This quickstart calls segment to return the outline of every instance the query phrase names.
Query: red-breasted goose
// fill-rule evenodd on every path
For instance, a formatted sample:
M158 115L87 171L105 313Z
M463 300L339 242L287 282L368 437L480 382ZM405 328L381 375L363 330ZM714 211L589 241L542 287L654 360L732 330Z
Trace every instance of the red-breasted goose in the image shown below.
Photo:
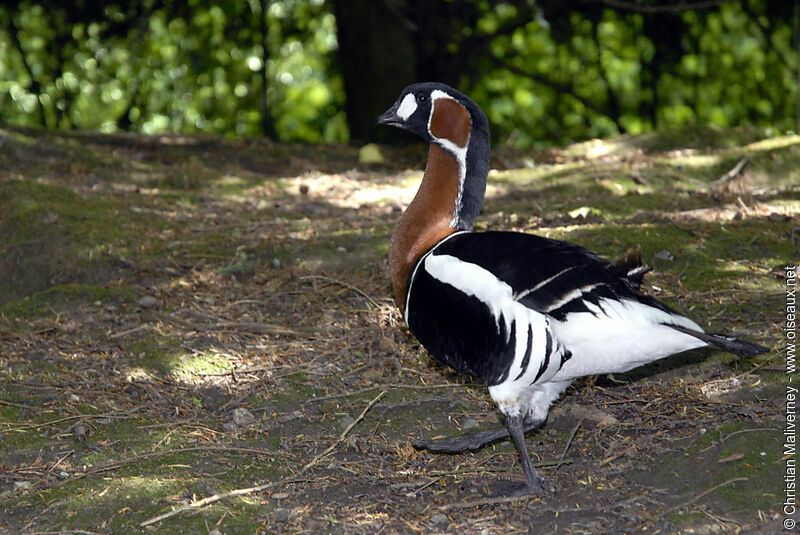
M451 439L423 441L418 445L441 452L474 449L490 441L510 435L517 450L525 476L525 485L513 493L541 493L544 487L531 462L523 434L545 422L549 408L575 378L586 375L622 372L678 352L711 345L747 358L768 350L764 346L704 332L700 326L655 299L637 292L646 269L638 258L614 266L584 248L573 244L517 232L472 232L482 204L489 167L490 138L487 117L473 101L452 87L439 83L418 83L405 88L393 106L377 122L410 131L430 143L427 165L417 194L400 219L390 241L389 266L395 300L410 330L432 356L459 371L483 380L504 417L506 428Z

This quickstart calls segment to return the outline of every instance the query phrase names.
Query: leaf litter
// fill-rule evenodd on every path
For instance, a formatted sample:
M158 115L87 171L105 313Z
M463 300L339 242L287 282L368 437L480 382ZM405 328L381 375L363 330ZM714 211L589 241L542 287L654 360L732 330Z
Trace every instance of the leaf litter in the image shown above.
M571 387L543 429L527 440L542 472L558 490L542 497L493 497L493 485L516 474L514 448L505 441L465 455L435 455L412 448L413 437L457 434L465 428L501 425L484 386L433 363L409 334L392 304L384 264L389 235L403 205L412 197L426 156L421 147L385 148L388 164L359 165L355 148L297 146L206 137L64 134L16 129L0 131L6 140L0 178L0 228L7 237L0 274L14 273L15 286L0 303L0 431L2 438L0 527L17 532L129 533L211 529L224 533L477 533L668 532L684 528L716 533L769 528L777 521L780 391L777 353L752 362L734 360L711 350L696 351L625 375L585 378ZM781 319L779 267L796 257L799 143L783 137L774 144L743 134L741 145L682 148L678 139L627 138L526 155L499 148L481 227L522 230L575 241L612 258L635 246L656 266L647 289L717 330L738 332L764 344L774 343L772 328Z

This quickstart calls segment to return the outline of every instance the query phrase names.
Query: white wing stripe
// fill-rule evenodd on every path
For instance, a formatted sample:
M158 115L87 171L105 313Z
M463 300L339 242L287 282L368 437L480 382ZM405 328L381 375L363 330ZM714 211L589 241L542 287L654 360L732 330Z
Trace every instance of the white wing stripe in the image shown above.
M589 292L595 288L603 285L605 283L595 283L573 290L565 295L559 300L550 304L544 312L550 312L557 309L563 305L581 296L585 293Z
M487 270L478 265L463 261L451 255L437 255L431 254L424 261L426 271L439 281L449 285L468 295L475 297L487 305L494 317L499 331L499 322L502 317L505 321L506 333L510 334L512 317L508 317L503 314L503 306L508 302L513 300L513 292L511 287Z
M428 250L416 264L409 279L408 286L406 290L406 297L404 319L408 326L409 317L410 299L411 291L417 272L419 268L425 260L427 256L431 255L435 249L452 238L468 231L458 231L445 237Z
M510 342L511 326L515 323L514 359L509 368L508 376L514 378L511 382L529 383L538 371L545 356L546 348L546 331L549 327L546 317L542 314L514 301L512 287L484 268L450 255L431 254L424 261L424 269L434 278L480 300L487 306L494 317L499 333L501 318L506 328L506 343ZM524 370L522 365L527 350L529 332L532 336L530 357Z
M538 290L544 286L568 271L574 269L574 267L568 267L554 275L542 281L530 289L524 290L516 294L514 297L515 300L519 300L528 295Z

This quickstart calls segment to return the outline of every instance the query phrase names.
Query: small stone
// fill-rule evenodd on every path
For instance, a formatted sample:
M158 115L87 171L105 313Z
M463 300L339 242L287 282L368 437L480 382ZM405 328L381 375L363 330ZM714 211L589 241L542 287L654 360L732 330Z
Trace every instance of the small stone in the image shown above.
M29 481L15 481L13 485L15 491L16 490L24 490L30 488L33 484Z
M435 524L439 526L446 526L449 522L449 520L446 515L439 513L440 514L436 514L431 517L431 521Z
M244 408L238 408L233 410L233 420L236 425L243 427L248 427L252 425L256 422L255 416L248 410Z
M378 145L373 143L369 143L361 147L359 151L359 162L363 164L369 164L384 163L384 157L382 154Z
M669 251L665 250L660 250L654 254L654 257L660 260L670 261L674 261L674 257Z
M282 265L282 263L280 259L278 258L273 258L271 262L271 266L276 269L280 268Z
M284 509L276 509L273 515L273 517L276 522L283 523L287 522L289 520L290 514L288 510Z
M223 535L221 531L219 529L215 528L208 531L208 535Z
M88 429L86 425L81 422L79 422L72 426L71 430L74 438L79 441L85 441L88 436Z
M235 422L231 421L222 424L223 431L224 430L230 432L234 431L239 427Z
M149 296L144 296L137 301L138 305L143 308L151 308L155 307L159 304L159 300L157 298L147 295Z
M67 472L62 470L56 475L61 479L66 479L70 477L70 474Z
M479 428L480 426L479 421L478 423L476 419L468 418L463 422L461 426L463 430L470 430Z
M574 405L570 409L572 416L585 422L592 422L596 425L602 427L619 423L617 419L612 415L601 410L595 407L582 405Z
M79 402L80 400L79 396L73 393L72 392L69 396L69 401L72 402Z
M398 345L393 338L387 336L383 336L379 341L379 345L381 349L387 352L392 353L397 353L401 350Z
M342 429L345 429L355 421L352 417L348 415L343 415L339 420L339 424Z

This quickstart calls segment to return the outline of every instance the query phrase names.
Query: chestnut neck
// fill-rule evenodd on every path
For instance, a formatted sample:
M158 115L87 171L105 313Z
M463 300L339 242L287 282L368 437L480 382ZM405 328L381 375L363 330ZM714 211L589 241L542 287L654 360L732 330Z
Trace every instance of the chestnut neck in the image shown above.
M401 217L392 235L389 253L389 268L396 304L404 314L408 279L412 269L419 257L444 238L460 229L455 226L454 216L457 212L457 204L461 198L461 189L464 181L460 180L458 163L454 156L436 144L431 144L425 171L421 184L414 198Z

